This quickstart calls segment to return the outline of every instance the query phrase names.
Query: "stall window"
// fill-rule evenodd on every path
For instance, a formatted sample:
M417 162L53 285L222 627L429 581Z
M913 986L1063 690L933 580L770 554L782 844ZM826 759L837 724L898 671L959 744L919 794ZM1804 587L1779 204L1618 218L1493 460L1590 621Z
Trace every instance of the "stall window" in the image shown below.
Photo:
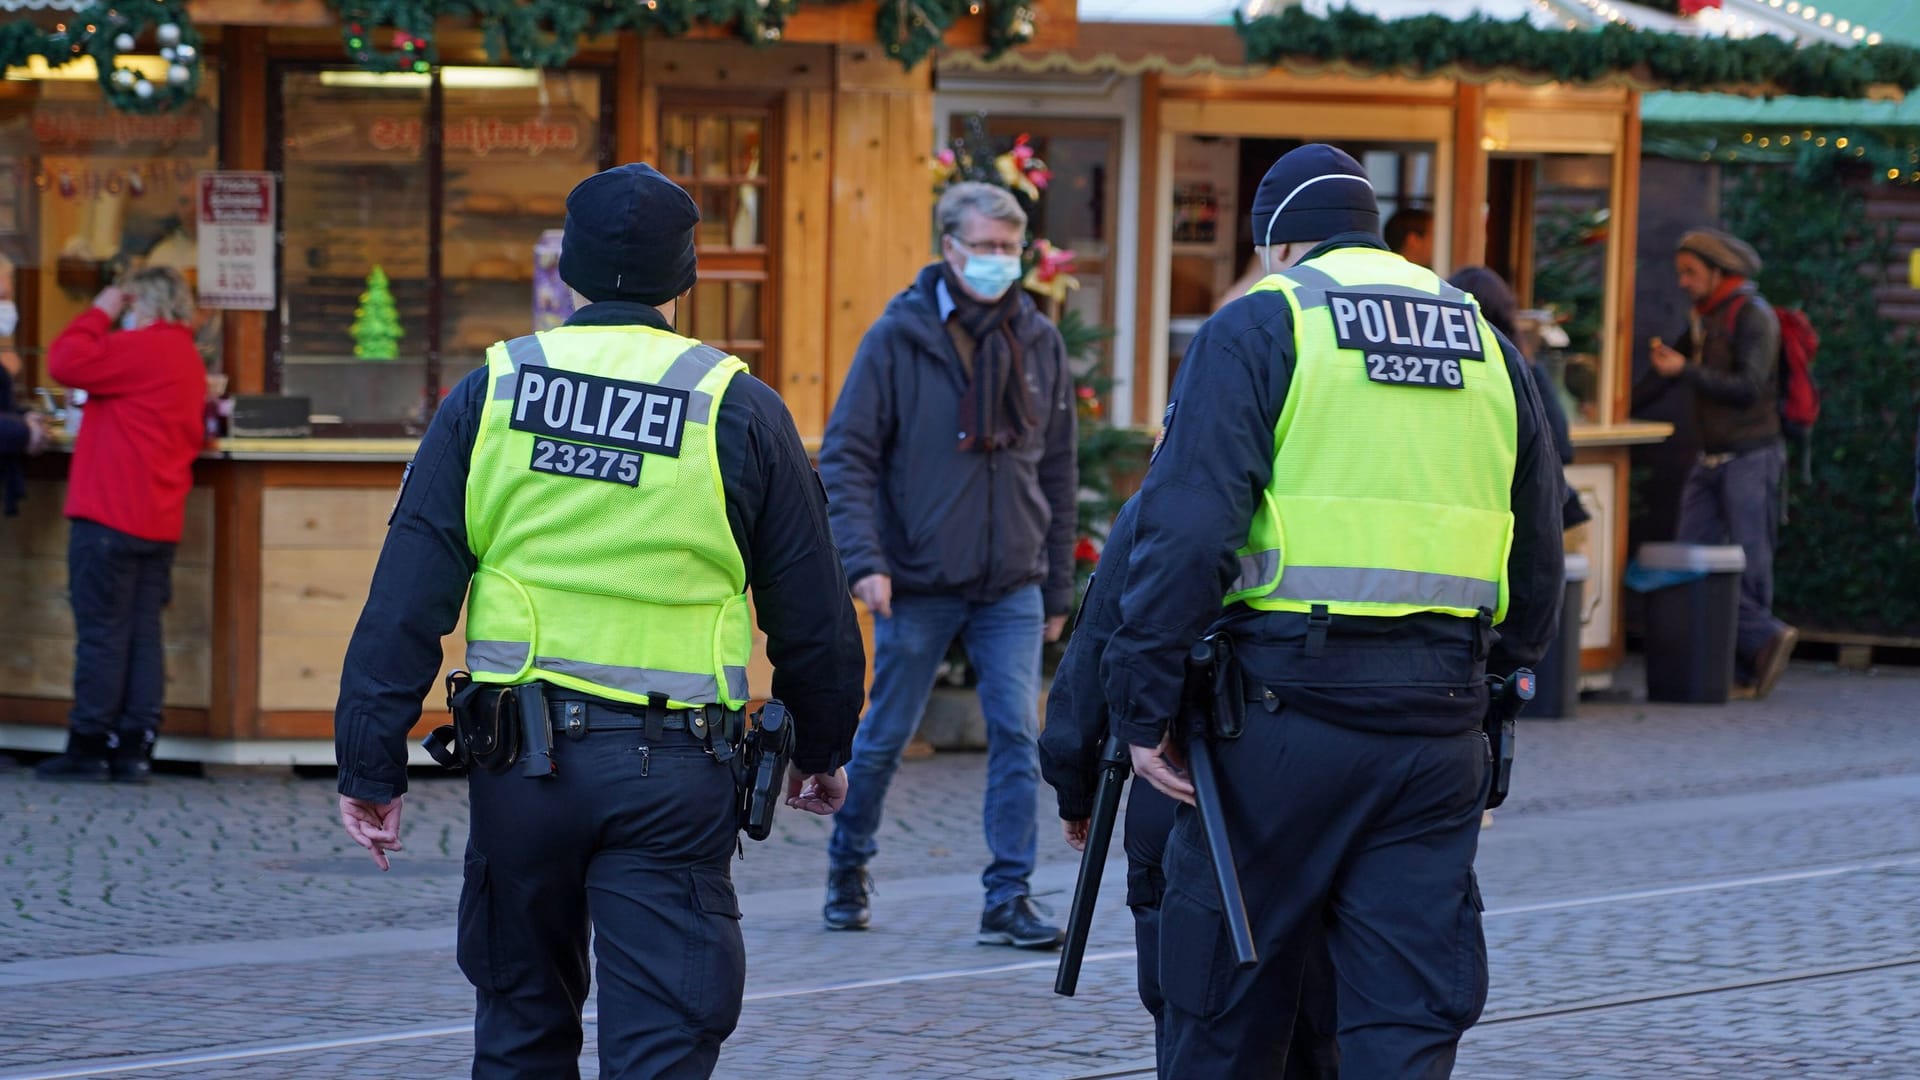
M315 428L367 434L421 430L445 392L483 359L491 343L531 331L534 322L536 249L544 233L563 227L567 191L602 165L602 80L598 72L449 67L424 75L309 68L282 70L278 79L278 170L283 174L282 286L270 387L308 400Z
M999 151L1023 133L1052 173L1051 182L1036 206L1030 225L1031 233L1076 254L1072 272L1082 287L1068 293L1062 311L1074 311L1091 325L1111 328L1115 323L1113 287L1121 126L1118 120L1092 118L1024 117L1013 114L995 114L987 118L987 131ZM967 118L955 116L951 135L962 135Z
M21 315L12 339L0 338L0 349L20 357L17 393L44 388L51 406L61 406L60 393L45 377L44 351L48 343L108 285L128 271L150 266L175 267L193 284L197 278L196 175L218 167L217 79L207 71L196 100L166 114L126 115L103 102L90 60L58 69L8 69L0 88L0 272L11 270L10 286ZM198 345L211 370L221 369L222 321L216 312L202 311L197 330ZM163 79L166 65L157 57L133 56L125 62Z
M777 385L770 272L777 190L769 165L778 159L772 141L776 131L771 104L669 99L663 102L660 116L665 174L687 189L700 208L701 220L695 235L701 281L676 310L677 330L740 357L761 380Z
M1601 421L1606 346L1607 280L1612 161L1607 155L1551 154L1497 157L1490 165L1489 186L1491 203L1505 209L1489 220L1489 263L1512 280L1521 311L1522 348L1545 369L1571 420L1578 424Z

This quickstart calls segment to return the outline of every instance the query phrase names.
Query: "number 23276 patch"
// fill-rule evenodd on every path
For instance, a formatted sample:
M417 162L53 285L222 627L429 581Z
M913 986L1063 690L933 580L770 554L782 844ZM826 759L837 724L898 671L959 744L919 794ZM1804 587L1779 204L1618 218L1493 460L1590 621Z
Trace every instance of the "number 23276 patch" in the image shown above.
M1475 309L1471 305L1435 298L1336 292L1327 294L1338 346L1362 353L1367 377L1376 383L1440 389L1463 389L1465 384L1462 361L1485 361L1487 353Z
M601 480L638 487L642 455L636 452L615 450L549 438L541 437L534 440L530 469L555 475Z

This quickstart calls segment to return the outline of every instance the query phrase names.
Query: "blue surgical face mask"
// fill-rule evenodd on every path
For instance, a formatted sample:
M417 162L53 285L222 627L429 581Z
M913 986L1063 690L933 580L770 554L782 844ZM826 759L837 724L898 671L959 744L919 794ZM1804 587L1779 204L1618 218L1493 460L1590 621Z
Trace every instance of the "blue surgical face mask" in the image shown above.
M119 328L124 331L130 331L138 329L140 325L137 312L130 307L124 312L119 324Z
M983 254L971 252L961 245L966 261L960 275L972 291L988 301L998 300L1022 275L1021 258L1014 254Z
M18 309L16 303L11 300L0 300L0 337L11 337L17 329L18 321Z

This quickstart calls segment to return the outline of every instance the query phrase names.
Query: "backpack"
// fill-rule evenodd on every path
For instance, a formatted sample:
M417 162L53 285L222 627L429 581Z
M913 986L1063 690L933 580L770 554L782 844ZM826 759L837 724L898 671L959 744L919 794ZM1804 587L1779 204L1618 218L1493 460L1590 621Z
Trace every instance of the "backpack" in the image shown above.
M1804 311L1776 306L1774 310L1779 326L1781 352L1777 370L1778 387L1777 402L1784 436L1795 441L1805 440L1820 415L1821 393L1811 371L1819 346L1819 336ZM1728 327L1731 335L1746 299L1742 295L1730 306Z

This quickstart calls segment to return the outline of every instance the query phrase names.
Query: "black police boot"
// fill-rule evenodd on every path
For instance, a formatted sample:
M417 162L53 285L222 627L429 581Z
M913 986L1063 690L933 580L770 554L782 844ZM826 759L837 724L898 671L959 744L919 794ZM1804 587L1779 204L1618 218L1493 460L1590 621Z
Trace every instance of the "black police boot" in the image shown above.
M143 784L150 782L152 770L150 762L156 735L152 730L138 733L122 733L118 745L113 749L110 761L110 777L113 782Z
M43 780L66 782L106 782L110 774L109 757L112 751L107 735L70 735L66 751L60 755L42 762L35 769L36 776Z
M1007 945L1025 949L1055 949L1064 941L1064 932L1042 919L1029 896L1020 895L993 907L983 914L977 939L980 944Z
M868 896L873 890L873 880L863 868L856 867L830 871L826 903L823 910L825 925L832 930L865 930L871 921Z

